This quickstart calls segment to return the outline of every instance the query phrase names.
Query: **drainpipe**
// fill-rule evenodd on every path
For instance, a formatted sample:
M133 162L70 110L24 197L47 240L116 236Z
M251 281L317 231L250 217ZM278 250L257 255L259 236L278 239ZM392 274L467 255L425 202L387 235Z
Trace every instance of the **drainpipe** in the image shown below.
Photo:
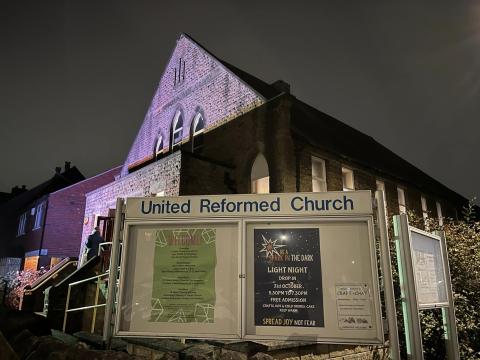
M40 258L42 249L43 249L44 236L46 223L47 218L47 214L49 201L49 195L48 195L45 202L46 203L45 207L43 223L41 237L39 253L39 260ZM38 268L38 265L37 266Z

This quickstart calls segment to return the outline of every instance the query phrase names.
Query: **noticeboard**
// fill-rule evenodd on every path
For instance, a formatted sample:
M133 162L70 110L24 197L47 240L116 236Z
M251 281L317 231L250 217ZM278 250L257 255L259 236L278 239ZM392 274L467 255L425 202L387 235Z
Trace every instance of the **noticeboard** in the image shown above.
M429 233L410 227L412 262L413 267L418 304L419 308L423 308L448 307L447 289L445 279L445 268L441 245L439 237Z
M127 335L146 335L159 334L171 336L180 336L184 334L200 334L204 337L240 338L240 324L239 320L241 279L237 276L241 271L239 254L240 248L239 224L234 222L165 222L158 224L135 222L126 224L127 235L123 251L125 255L121 272L122 280L120 295L121 311L118 331Z
M337 200L338 216L330 209L326 215L305 206L306 214L296 209L309 204L302 194L241 195L165 198L127 198L126 217L124 227L120 282L115 331L116 336L147 336L236 339L288 339L324 342L383 344L383 334L370 191L347 193L308 193L308 201L317 202L330 198L330 204ZM170 209L179 209L177 214L162 213L155 216L148 210L167 203ZM202 215L196 206L216 203L226 211L207 212ZM229 212L227 208L230 203L237 208L246 202L252 211Z
M290 221L283 219L268 222L260 220L246 222L246 247L247 267L246 290L246 337L268 339L307 339L315 341L352 342L377 342L381 340L380 305L378 299L378 292L375 263L372 259L373 244L369 235L372 229L370 221L365 218L350 219L313 219L301 221Z

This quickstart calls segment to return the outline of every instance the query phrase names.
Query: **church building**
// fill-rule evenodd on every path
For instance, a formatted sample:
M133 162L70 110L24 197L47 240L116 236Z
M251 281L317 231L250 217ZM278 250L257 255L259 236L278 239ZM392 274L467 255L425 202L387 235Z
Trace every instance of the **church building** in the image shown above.
M87 238L100 218L112 216L117 197L147 196L176 196L180 195L369 190L382 190L386 196L388 213L392 215L412 210L420 216L436 217L440 223L445 217L456 218L467 200L398 156L370 137L303 102L290 93L290 86L282 80L269 84L216 57L186 34L181 34L161 78L145 117L118 176L110 183L87 193L81 252Z

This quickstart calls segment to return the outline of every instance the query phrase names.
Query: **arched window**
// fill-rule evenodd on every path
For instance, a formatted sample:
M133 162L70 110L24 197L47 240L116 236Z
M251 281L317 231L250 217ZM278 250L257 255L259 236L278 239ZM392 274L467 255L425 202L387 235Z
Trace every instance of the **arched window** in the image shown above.
M163 147L163 138L162 134L159 134L159 135L156 142L154 152L154 157L155 159L159 156L158 155L162 154L164 150Z
M183 127L183 118L179 109L177 111L173 120L172 125L171 132L170 145L171 149L180 144L182 139Z
M197 113L194 118L192 122L191 133L192 147L192 151L194 151L200 148L203 144L204 123L204 119L201 113Z
M262 194L263 193L269 193L269 175L268 164L263 154L258 154L253 164L251 172L251 181L252 193Z

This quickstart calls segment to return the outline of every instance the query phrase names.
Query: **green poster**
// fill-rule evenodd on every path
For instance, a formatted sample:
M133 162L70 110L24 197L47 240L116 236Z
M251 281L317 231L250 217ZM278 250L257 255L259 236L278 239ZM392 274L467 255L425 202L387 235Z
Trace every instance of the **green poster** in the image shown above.
M167 322L188 323L193 322L214 323L215 292L216 242L216 229L207 228L191 229L179 229L158 230L154 231L155 245L153 286L151 303L152 307L150 318L150 322Z

